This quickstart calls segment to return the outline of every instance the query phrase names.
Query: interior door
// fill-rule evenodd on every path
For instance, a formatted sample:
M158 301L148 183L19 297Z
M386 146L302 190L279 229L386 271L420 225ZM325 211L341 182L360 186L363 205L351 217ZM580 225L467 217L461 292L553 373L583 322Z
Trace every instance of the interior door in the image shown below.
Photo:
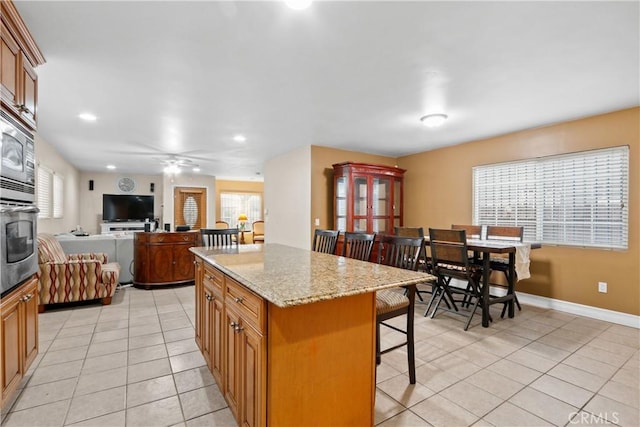
M175 187L174 192L174 231L176 226L183 225L187 225L192 229L198 229L206 227L206 218L207 192L206 188L184 187Z

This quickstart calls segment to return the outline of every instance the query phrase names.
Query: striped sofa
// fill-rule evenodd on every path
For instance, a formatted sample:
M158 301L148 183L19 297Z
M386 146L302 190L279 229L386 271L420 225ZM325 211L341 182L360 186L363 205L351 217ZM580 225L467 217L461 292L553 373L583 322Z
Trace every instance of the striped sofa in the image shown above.
M103 305L110 304L118 283L120 268L118 263L108 263L107 255L103 253L90 253L66 255L57 239L51 234L40 233L38 237L38 257L39 269L38 273L39 285L39 311L44 312L46 304L64 303L100 299Z

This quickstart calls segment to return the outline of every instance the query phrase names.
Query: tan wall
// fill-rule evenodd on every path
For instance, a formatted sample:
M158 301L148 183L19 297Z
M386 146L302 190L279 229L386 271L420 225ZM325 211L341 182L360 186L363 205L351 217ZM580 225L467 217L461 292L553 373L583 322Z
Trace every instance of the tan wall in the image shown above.
M640 223L639 195L640 191L640 141L640 107L612 113L514 133L398 158L398 166L407 169L405 177L405 224L419 224L425 227L449 227L453 223L472 223L472 166L624 145L630 145L630 163L629 250L615 251L555 246L532 251L531 278L517 285L522 292L638 315L640 314ZM608 282L608 294L599 293L597 289L598 280Z
M334 229L333 195L334 191L333 174L333 164L349 161L394 166L398 162L395 158L365 153L337 149L319 146L312 146L311 179L311 227L312 233L315 228L326 229ZM320 225L316 226L315 221L316 217L320 221Z
M130 174L114 172L82 172L80 175L80 191L79 222L83 229L91 234L100 234L101 230L100 225L102 222L102 207L103 194L124 194L117 186L118 180L123 177L128 177L133 179L137 186L131 194L142 195L154 195L154 212L157 218L162 216L163 191L163 177L160 175L152 175ZM94 185L93 190L89 190L89 180L94 180ZM154 182L154 192L150 192L150 184Z
M76 228L77 224L81 224L79 213L80 198L79 193L80 172L68 162L49 144L38 135L36 133L35 138L35 150L36 162L47 167L63 177L64 181L64 196L63 217L58 219L38 219L37 229L39 233L50 233L54 234L68 232Z

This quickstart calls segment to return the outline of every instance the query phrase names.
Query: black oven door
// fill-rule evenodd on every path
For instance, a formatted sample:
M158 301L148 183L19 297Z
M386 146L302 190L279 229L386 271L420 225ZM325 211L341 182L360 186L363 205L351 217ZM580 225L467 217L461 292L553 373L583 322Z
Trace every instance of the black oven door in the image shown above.
M0 262L1 294L3 295L35 274L38 268L37 259L37 236L36 229L38 208L33 205L0 205L0 212Z

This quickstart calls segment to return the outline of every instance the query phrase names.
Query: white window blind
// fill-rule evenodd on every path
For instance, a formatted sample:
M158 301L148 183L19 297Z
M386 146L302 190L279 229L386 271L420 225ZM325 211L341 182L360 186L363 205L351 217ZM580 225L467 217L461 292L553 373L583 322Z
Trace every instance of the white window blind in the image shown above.
M53 208L53 218L63 218L63 212L64 200L63 196L64 186L64 181L62 177L57 174L53 174L53 196L52 200Z
M537 241L548 244L624 249L628 248L628 198L629 148L625 146L613 148L546 157L522 161L473 167L473 220L476 225L516 225L524 227L524 240Z
M51 207L51 201L53 194L53 172L49 169L40 165L38 168L37 189L37 205L40 211L38 215L39 218L51 218L52 214Z
M258 220L262 219L261 211L262 209L262 195L255 193L234 193L224 192L220 194L221 220L227 222L230 227L236 227L238 223L238 218L240 214L246 214L248 218L247 222L247 228L251 227L252 222Z

